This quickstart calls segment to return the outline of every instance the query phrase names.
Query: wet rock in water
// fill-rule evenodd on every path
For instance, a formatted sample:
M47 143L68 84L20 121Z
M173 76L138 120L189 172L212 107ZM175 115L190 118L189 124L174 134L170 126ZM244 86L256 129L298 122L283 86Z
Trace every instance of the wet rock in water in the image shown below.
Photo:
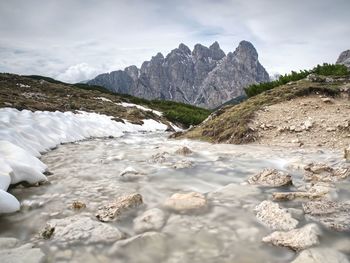
M132 194L119 197L118 199L113 202L110 203L99 208L97 213L96 216L100 221L105 222L117 220L123 213L124 212L128 210L139 206L143 204L143 200L141 195L136 193Z
M166 162L169 156L169 153L165 152L161 152L163 153L158 153L154 155L152 155L150 162L153 163L158 163L160 164Z
M177 152L174 153L181 155L185 155L183 156L189 155L193 153L194 152L187 147L185 146L183 147L182 147L175 151Z
M272 195L274 201L289 201L297 199L319 200L322 199L326 198L330 198L330 194L335 191L335 189L333 185L326 183L325 183L320 182L313 185L306 191L284 192L274 192Z
M71 209L76 210L80 210L86 208L86 204L84 202L80 201L74 201L71 205Z
M176 132L176 131L171 125L167 125L167 127L165 131L166 132Z
M350 174L350 168L341 168L335 169L325 164L321 163L311 163L304 167L305 172L304 176L304 180L308 181L319 182L333 182L341 180L347 178Z
M281 171L277 171L276 169L264 169L263 171L249 178L248 181L249 184L255 184L265 186L278 187L283 186L292 185L292 180L291 176L286 173Z
M348 161L350 161L350 146L348 146L348 147L344 149L344 158Z
M309 219L320 222L321 224L330 229L338 231L350 231L350 202L344 202L322 201L311 201L303 204L303 208L305 213Z
M255 209L256 213L257 213L256 216L259 222L260 222L264 225L273 230L289 230L293 229L298 225L298 221L296 219L292 218L291 214L285 209L280 208L278 204L273 202L269 201L266 200L259 204Z
M64 247L77 244L82 244L87 245L102 242L106 243L110 242L114 242L121 239L125 236L119 229L113 226L96 221L87 216L76 215L61 219L54 219L49 221L48 224L55 229L54 233L51 238L54 242L60 246Z
M133 181L141 179L145 177L145 174L139 172L133 168L132 167L128 167L123 171L122 171L119 175L122 180L129 181Z
M207 205L207 201L204 195L200 193L195 192L191 192L189 193L177 193L173 194L170 198L167 199L164 205L166 208L179 212L183 212L206 209Z
M319 229L316 224L308 224L301 228L291 230L286 232L282 231L276 231L269 235L263 238L263 242L267 243L271 243L276 246L280 246L287 247L295 251L299 251L315 245L319 243L319 239L318 237L321 233Z
M193 162L186 160L182 160L177 162L173 165L171 166L175 169L180 169L189 168L193 166Z
M40 233L40 236L44 239L50 239L54 233L55 229L55 227L49 224L48 223Z
M20 245L20 241L14 238L0 238L0 261L4 263L37 263L46 262L46 257L44 253L38 248L34 248L33 244L29 243Z
M153 208L144 212L143 214L134 219L134 231L137 233L141 233L152 230L156 231L161 229L164 225L166 220L165 214L162 210L157 208Z
M167 245L165 241L166 235L162 233L154 232L148 232L123 240L117 242L109 249L108 254L111 256L121 256L124 260L126 257L128 262L163 262L167 255ZM142 251L142 255L138 252Z
M333 249L327 248L311 248L301 252L291 263L349 263L348 259L347 259L346 255L343 254Z

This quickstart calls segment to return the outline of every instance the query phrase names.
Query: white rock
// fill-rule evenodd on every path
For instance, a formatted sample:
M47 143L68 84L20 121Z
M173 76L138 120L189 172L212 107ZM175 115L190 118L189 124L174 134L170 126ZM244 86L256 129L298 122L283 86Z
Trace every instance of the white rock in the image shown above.
M269 228L273 230L289 230L293 229L298 225L298 221L296 219L292 218L291 214L285 209L280 208L278 204L266 200L261 203L255 208L256 214L257 219L263 224Z
M343 254L333 249L327 248L313 248L302 251L296 258L296 259L291 262L292 263L349 263L347 257Z
M131 181L133 181L141 179L145 177L145 174L139 172L132 167L128 167L122 171L119 175L122 180Z
M290 185L292 184L292 180L290 175L286 173L281 171L277 171L276 169L264 169L263 171L249 178L248 181L249 184L255 184L265 186L277 187L282 186Z
M203 209L207 207L207 201L204 195L200 193L195 192L191 192L189 193L177 193L173 194L170 198L167 199L164 205L166 208L179 212L183 212L195 210L199 210Z
M154 208L144 212L143 214L134 219L134 230L136 233L140 233L152 230L157 230L161 229L164 225L166 220L164 212L160 209L158 208Z
M308 224L301 228L295 229L285 232L281 231L277 231L263 238L263 242L270 243L277 246L289 247L293 250L298 251L308 248L319 243L319 239L318 237L321 233L319 229L316 224Z

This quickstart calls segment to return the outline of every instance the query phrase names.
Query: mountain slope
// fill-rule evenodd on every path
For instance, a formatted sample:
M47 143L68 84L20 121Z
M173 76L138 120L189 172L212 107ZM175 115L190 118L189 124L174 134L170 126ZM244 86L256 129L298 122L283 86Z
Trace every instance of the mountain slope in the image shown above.
M251 84L269 81L269 75L258 60L258 53L252 44L246 41L242 41L234 52L226 55L221 49L218 43L214 42L209 48L197 43L192 51L185 45L180 43L179 47L173 50L165 57L160 52L149 61L145 61L139 70L136 66L127 67L123 70L114 71L110 73L101 74L87 83L91 85L100 85L114 92L127 94L148 99L154 99L171 100L199 106L207 108L214 108L231 99L239 96L244 95L244 88Z

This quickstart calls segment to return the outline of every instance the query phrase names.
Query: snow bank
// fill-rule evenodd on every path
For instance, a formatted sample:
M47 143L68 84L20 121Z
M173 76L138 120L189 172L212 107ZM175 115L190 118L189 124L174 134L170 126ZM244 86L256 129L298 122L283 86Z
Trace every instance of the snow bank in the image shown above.
M0 214L13 212L18 210L20 206L16 198L7 192L9 185L24 181L33 184L47 180L46 176L42 173L47 169L46 165L39 160L41 153L47 151L61 143L71 142L80 140L91 137L102 137L109 136L120 137L126 132L150 131L165 130L167 126L154 120L143 120L144 124L140 125L132 124L126 121L124 123L112 121L110 116L102 115L94 113L80 112L77 114L70 112L45 112L39 111L33 112L26 110L20 111L10 108L0 108Z
M144 111L150 111L159 116L162 116L162 112L154 110L151 109L140 105L129 103L123 102L121 103L117 103L115 104L120 105L124 107L135 107Z

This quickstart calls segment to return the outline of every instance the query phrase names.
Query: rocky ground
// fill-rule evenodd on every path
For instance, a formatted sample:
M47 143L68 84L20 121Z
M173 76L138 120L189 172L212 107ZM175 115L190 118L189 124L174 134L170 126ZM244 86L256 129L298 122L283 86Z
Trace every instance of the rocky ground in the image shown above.
M308 147L322 147L334 149L342 149L350 144L350 102L349 98L336 97L334 98L323 95L313 95L311 96L296 98L283 102L267 106L256 112L250 126L257 134L257 143L265 145L291 146Z

